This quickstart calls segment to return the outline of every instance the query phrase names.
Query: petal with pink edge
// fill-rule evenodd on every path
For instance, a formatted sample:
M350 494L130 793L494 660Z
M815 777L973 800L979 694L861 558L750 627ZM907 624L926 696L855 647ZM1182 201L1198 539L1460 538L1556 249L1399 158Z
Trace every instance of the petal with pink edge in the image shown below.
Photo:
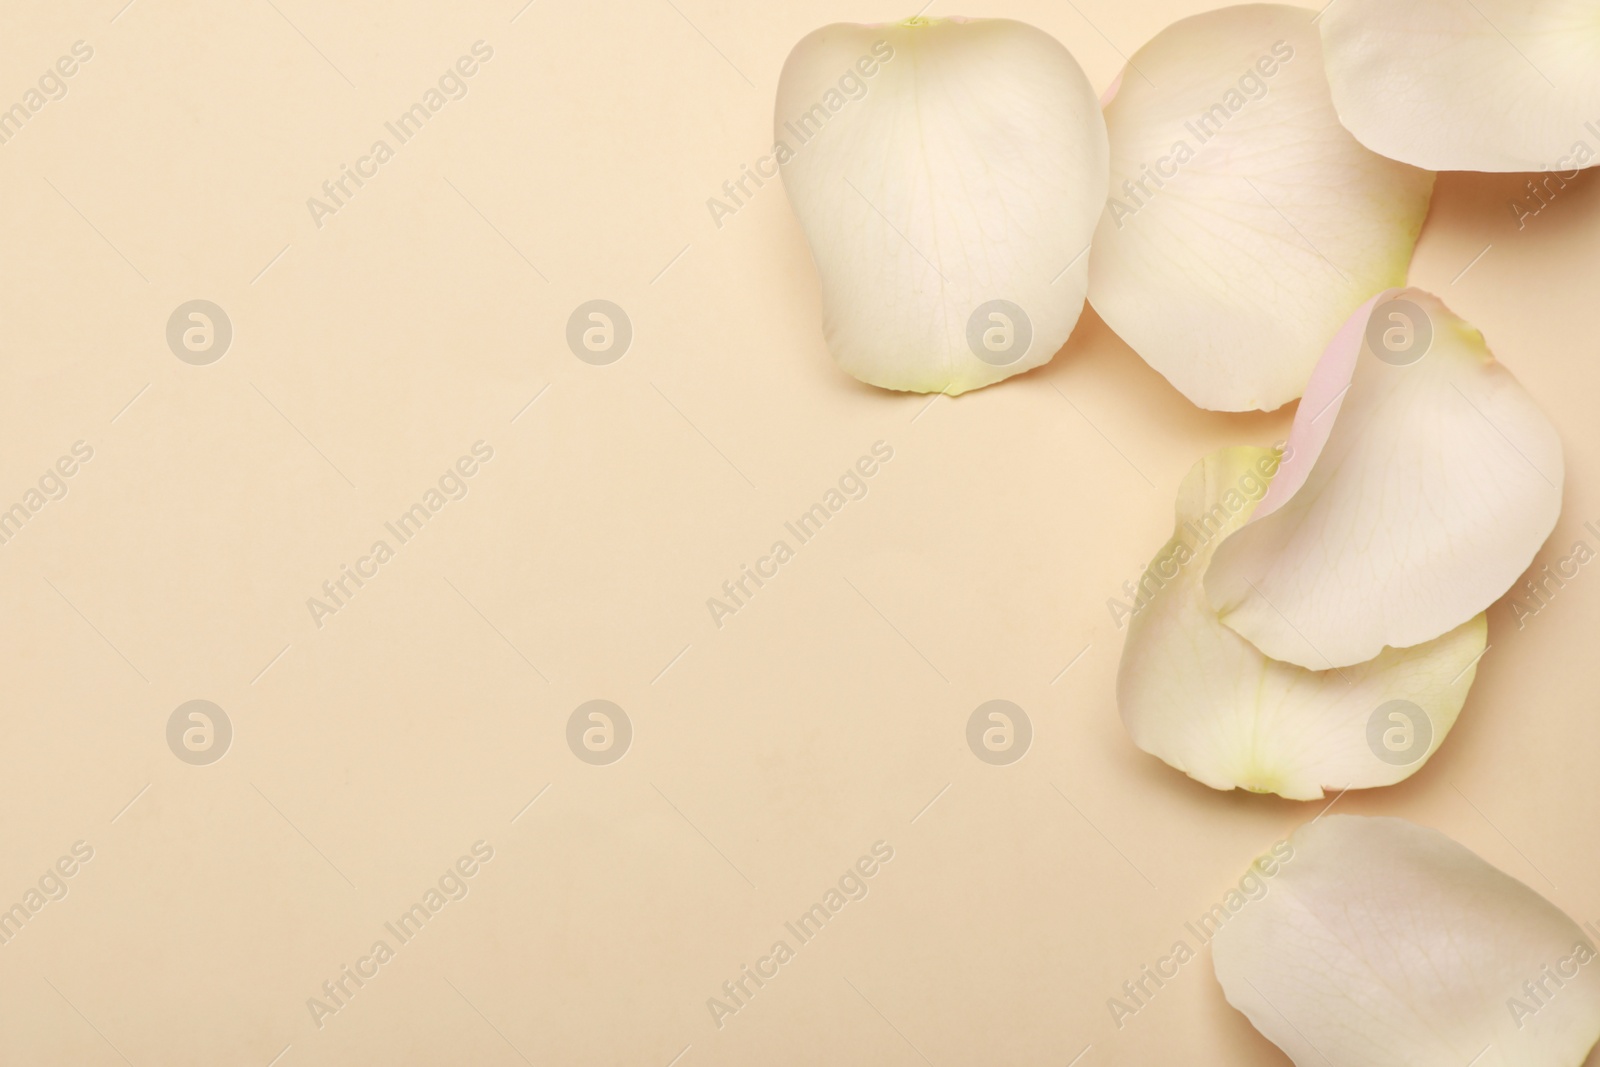
M1439 832L1399 819L1331 815L1304 825L1245 876L1262 890L1227 917L1212 941L1214 970L1228 1001L1301 1067L1579 1067L1600 1036L1600 973L1594 925L1582 928L1546 899Z
M1428 292L1408 289L1382 293L1361 307L1332 342L1297 413L1288 444L1292 453L1249 522L1219 546L1203 579L1209 602L1222 621L1270 657L1315 670L1342 668L1374 658L1386 647L1404 648L1432 641L1487 609L1524 572L1560 516L1564 473L1562 449L1557 430L1519 382L1491 354L1482 336Z
M1337 670L1315 671L1270 659L1219 621L1206 600L1202 580L1216 547L1247 521L1277 470L1280 455L1273 449L1238 447L1221 450L1196 464L1180 487L1174 536L1158 553L1138 585L1142 603L1129 622L1117 683L1118 707L1136 745L1212 788L1272 792L1298 801L1321 798L1325 791L1390 785L1413 775L1440 746L1460 712L1485 649L1487 626L1481 614L1441 637L1413 648L1384 650L1376 659Z

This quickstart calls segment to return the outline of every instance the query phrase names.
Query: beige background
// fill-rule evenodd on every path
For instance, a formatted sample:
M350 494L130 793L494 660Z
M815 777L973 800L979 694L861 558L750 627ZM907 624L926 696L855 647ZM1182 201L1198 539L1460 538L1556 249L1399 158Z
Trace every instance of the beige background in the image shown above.
M1204 789L1133 748L1116 718L1112 684L1121 641L1104 604L1168 536L1174 488L1194 459L1225 443L1274 441L1292 414L1231 417L1195 411L1091 315L1047 368L952 402L874 392L836 372L820 340L817 283L782 189L770 184L718 231L704 201L770 145L770 102L786 50L816 25L909 15L878 0L754 4L709 0L316 4L301 0L11 3L0 31L0 104L10 105L78 39L95 55L0 154L0 503L15 503L80 438L95 455L1 552L0 905L15 902L79 839L95 856L0 954L0 1061L9 1064L939 1064L1286 1064L1224 1001L1203 954L1119 1032L1105 1001L1225 891L1252 857L1321 807ZM1504 604L1461 724L1431 764L1401 787L1343 798L1337 811L1400 814L1449 833L1583 919L1600 920L1595 635L1600 579L1586 571L1520 632ZM1563 429L1568 499L1549 559L1600 519L1594 321L1600 200L1592 173L1518 230L1509 207L1519 176L1442 176L1412 276L1477 325ZM949 9L1030 20L1064 41L1102 89L1137 45L1202 2L981 2ZM719 631L704 603L880 438L895 456L831 525ZM895 859L735 1017L716 1029L705 1003L878 839ZM317 629L305 604L481 438L495 457L345 608ZM320 1030L305 1005L480 838L495 859ZM481 38L494 58L320 230L305 202ZM973 707L998 696L1025 707L1037 731L1030 753L1009 768L980 764L963 741ZM632 350L611 367L580 363L562 340L568 314L595 296L621 303L635 326ZM627 709L633 749L607 768L580 763L563 740L572 709L600 696ZM219 363L190 367L166 348L167 316L195 297L223 306L236 336ZM223 706L236 734L221 762L194 768L167 749L167 717L194 697Z

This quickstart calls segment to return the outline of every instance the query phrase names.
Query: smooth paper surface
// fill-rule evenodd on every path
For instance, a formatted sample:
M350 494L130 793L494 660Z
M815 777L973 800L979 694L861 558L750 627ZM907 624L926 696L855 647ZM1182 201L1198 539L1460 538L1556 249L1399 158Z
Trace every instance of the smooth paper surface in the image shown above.
M1294 410L1236 417L1196 410L1089 312L1048 366L958 398L895 395L854 382L827 355L815 272L780 181L743 178L770 166L776 77L793 42L826 22L900 20L914 11L876 2L737 4L711 0L316 4L301 0L100 0L8 7L0 28L0 116L0 812L0 1062L37 1065L668 1064L1189 1064L1264 1067L1288 1062L1225 1002L1192 924L1236 887L1240 870L1322 807L1207 789L1136 749L1118 721L1113 690L1130 584L1169 533L1174 489L1196 459L1222 446L1281 441ZM1573 548L1600 550L1594 301L1600 198L1590 173L1535 201L1524 176L1442 175L1411 276L1474 324L1561 429L1568 465L1564 516L1534 568L1544 591L1496 604L1472 696L1443 748L1405 784L1336 800L1336 811L1401 816L1447 833L1584 921L1600 921L1597 789L1600 576ZM1102 92L1139 44L1201 3L990 3L947 9L926 14L1015 17L1062 40Z

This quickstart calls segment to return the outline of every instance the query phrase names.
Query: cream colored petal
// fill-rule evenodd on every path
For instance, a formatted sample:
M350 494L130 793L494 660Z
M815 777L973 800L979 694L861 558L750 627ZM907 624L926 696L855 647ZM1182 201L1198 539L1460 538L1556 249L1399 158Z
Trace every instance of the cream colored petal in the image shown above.
M1542 896L1443 835L1400 819L1329 815L1303 826L1245 879L1265 888L1227 917L1212 941L1214 970L1228 1000L1300 1067L1577 1067L1600 1036L1600 961L1595 960L1595 928L1582 929Z
M1336 0L1320 20L1329 81L1340 119L1364 145L1391 158L1435 170L1516 171L1551 170L1568 174L1600 161L1600 7L1590 0Z
M1088 297L1100 316L1140 355L1199 407L1221 410L1273 409L1301 395L1328 337L1372 292L1403 282L1430 197L1434 176L1369 152L1340 125L1330 98L1313 11L1281 5L1248 5L1223 9L1178 21L1135 53L1106 109L1112 162L1110 198L1095 236Z
M1041 30L1012 20L918 19L890 26L830 25L807 36L792 51L779 81L775 120L783 180L812 252L821 283L824 334L837 363L860 380L889 389L957 394L1046 363L1065 342L1083 311L1090 242L1107 187L1107 146L1103 120L1093 91L1070 52Z
M1328 349L1313 389L1297 412L1280 480L1251 521L1218 548L1204 579L1208 600L1223 622L1273 658L1313 669L1342 668L1374 658L1387 646L1403 648L1431 641L1484 611L1514 583L1552 530L1560 512L1564 469L1558 432L1517 380L1491 355L1481 335L1425 291L1409 289L1383 294L1362 308Z
M1325 791L1390 785L1411 775L1436 751L1458 716L1485 648L1486 622L1481 614L1442 637L1414 648L1386 650L1374 660L1335 671L1316 672L1270 659L1219 621L1206 601L1202 578L1218 544L1246 522L1277 470L1278 454L1272 449L1238 447L1222 450L1197 463L1180 487L1175 531L1138 584L1143 603L1130 620L1116 687L1122 719L1136 745L1205 784L1218 789L1241 788L1303 800L1320 798Z

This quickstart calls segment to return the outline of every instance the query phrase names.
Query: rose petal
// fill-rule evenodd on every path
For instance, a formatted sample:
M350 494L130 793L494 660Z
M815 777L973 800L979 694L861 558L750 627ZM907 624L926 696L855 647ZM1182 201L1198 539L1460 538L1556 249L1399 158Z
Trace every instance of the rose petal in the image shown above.
M1255 517L1217 549L1204 581L1209 601L1224 622L1270 657L1313 669L1340 668L1374 658L1387 646L1402 648L1433 640L1482 612L1515 583L1553 528L1562 506L1563 457L1558 432L1520 384L1490 353L1481 335L1426 291L1407 289L1386 295L1353 318L1361 328L1342 330L1328 350L1315 401L1302 402L1289 441L1295 452L1282 471L1283 494L1270 493Z
M1435 170L1514 171L1554 170L1569 173L1600 161L1600 16L1591 0L1340 0L1328 7L1320 22L1328 77L1340 119L1364 145L1391 158Z
M776 138L793 152L780 170L818 268L828 346L843 369L865 382L891 389L957 394L1044 364L1063 345L1081 314L1087 283L1089 241L1106 195L1107 141L1095 94L1075 60L1061 44L1034 27L1010 20L918 19L885 26L831 25L810 34L793 49L779 81L775 120ZM863 88L857 99L841 90L841 77Z
M1543 897L1442 834L1399 819L1332 815L1303 826L1289 839L1290 858L1275 853L1275 871L1260 896L1227 917L1212 941L1214 969L1228 1001L1302 1067L1578 1067L1600 1035L1600 962L1595 961L1593 925L1586 932Z
M1193 467L1179 491L1176 530L1139 583L1139 593L1148 597L1130 621L1116 687L1122 719L1136 745L1205 784L1220 789L1242 788L1301 800L1322 798L1324 789L1365 788L1392 784L1412 775L1440 745L1459 714L1485 647L1487 626L1481 615L1434 641L1413 648L1386 650L1374 660L1337 671L1316 672L1270 659L1219 621L1206 601L1202 578L1218 544L1246 522L1279 462L1275 450L1240 447L1216 452Z
M1374 291L1403 282L1430 197L1434 176L1369 152L1341 126L1330 99L1313 12L1279 4L1229 7L1178 21L1135 53L1106 112L1112 155L1111 197L1095 237L1088 298L1098 313L1129 345L1195 404L1217 410L1273 409L1301 395L1328 336Z

